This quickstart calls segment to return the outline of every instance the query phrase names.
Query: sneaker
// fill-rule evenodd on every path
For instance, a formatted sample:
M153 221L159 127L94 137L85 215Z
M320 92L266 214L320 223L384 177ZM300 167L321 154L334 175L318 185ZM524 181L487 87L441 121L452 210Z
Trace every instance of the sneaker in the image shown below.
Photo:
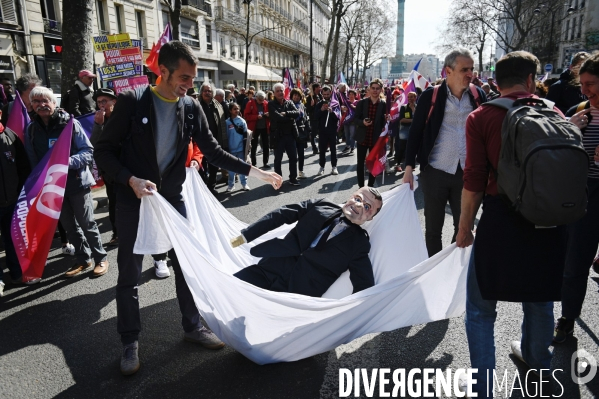
M258 155L262 154L263 152L262 148L259 148L256 153Z
M154 261L155 273L157 277L163 279L163 278L167 278L170 276L170 272L168 268L166 260L157 260L159 261Z
M339 174L337 169L338 168L334 167L333 166L331 174L333 175L337 175Z
M531 370L535 375L539 376L538 371L535 369L531 368L531 366L524 360L521 349L521 342L519 341L512 341L511 343L511 347L512 353L516 358L522 362L531 369Z
M350 149L349 155L350 153L350 155L354 154L355 149L354 148Z
M262 168L264 170L270 170L271 168L268 164L264 164Z
M299 179L305 179L306 177L306 176L303 171L299 171L298 178Z
M106 244L109 246L118 246L118 237L117 235L113 233L111 238L109 242Z
M319 172L318 171L317 176L323 176L324 174L325 167L324 169L324 167L320 167Z
M296 180L298 179L290 179L289 182L290 185L295 186L300 186L300 183Z
M23 282L24 285L34 285L40 283L42 279L40 278L36 278L26 281Z
M564 343L569 335L573 334L574 328L574 324L575 324L574 320L569 320L564 317L560 317L557 321L556 326L554 331L554 335L553 342L556 343Z
M395 169L394 167L390 166L386 169L386 173L389 174L394 174L396 170Z
M81 274L82 271L92 267L92 261L88 261L83 264L81 264L77 263L68 270L64 275L67 278L71 278Z
M317 148L313 148L313 153L314 155L319 154L319 149Z
M228 186L226 190L226 192L232 192L234 188L234 186Z
M346 146L342 151L342 153L345 153L350 151L350 147L348 146Z
M121 359L120 367L122 375L131 375L137 372L140 367L140 363L138 355L138 341L123 346L123 351Z
M3 293L5 285L3 282L3 281L0 280L0 297L4 296L3 295Z
M224 347L225 345L212 331L207 328L203 326L191 332L186 332L184 335L184 340L186 341L200 344L206 348L211 349L219 349Z
M68 243L62 246L62 253L66 255L74 256L75 254L75 248L72 244Z
M247 183L243 185L242 186L242 190L245 191L250 191L251 188L250 187Z
M458 391L464 394L463 398L470 398L467 395L468 388L469 384L469 380L466 374L467 373L461 373L458 378Z

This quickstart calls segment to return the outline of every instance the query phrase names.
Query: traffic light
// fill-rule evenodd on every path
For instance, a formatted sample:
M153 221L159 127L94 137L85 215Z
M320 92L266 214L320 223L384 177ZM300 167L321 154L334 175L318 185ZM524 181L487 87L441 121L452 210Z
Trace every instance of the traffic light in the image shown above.
M495 71L495 67L493 66L491 66L490 69L490 71Z

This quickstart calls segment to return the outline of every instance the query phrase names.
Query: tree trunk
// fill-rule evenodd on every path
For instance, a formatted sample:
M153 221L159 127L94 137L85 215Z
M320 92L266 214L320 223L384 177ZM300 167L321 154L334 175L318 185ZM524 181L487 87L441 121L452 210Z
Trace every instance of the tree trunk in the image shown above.
M170 16L171 20L172 36L173 40L180 40L180 26L181 4L181 0L174 0L174 5L173 10Z
M338 4L339 3L337 12L338 11L336 19L335 28L335 32L333 42L333 47L332 52L333 56L331 59L330 82L334 84L337 74L337 57L339 40L341 27L341 19L343 15L343 7L341 3L342 0L337 0Z
M63 0L63 25L62 37L63 43L62 62L61 95L64 97L71 88L78 77L78 72L83 69L93 70L94 66L94 50L91 38L93 37L92 23L94 2L91 0Z
M324 82L328 65L328 62L331 44L333 39L334 29L336 25L336 22L338 2L333 0L333 9L331 14L332 16L330 28L328 35L324 53L323 61L322 63L320 77L321 75L321 82Z

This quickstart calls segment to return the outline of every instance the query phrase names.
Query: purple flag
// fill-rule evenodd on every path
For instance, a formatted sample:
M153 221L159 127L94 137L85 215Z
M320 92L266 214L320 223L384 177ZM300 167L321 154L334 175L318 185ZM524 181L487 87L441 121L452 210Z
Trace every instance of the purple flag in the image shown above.
M94 121L95 112L93 112L88 114L79 116L75 118L75 119L79 121L88 138L90 138L92 133Z
M20 138L24 144L24 133L27 126L30 122L30 119L26 108L20 96L18 91L16 91L15 99L13 103L12 109L8 118L6 128L11 131Z
M343 122L343 124L348 123L352 121L354 117L354 111L352 107L350 106L350 102L348 98L345 93L339 93L339 97L341 100L342 105L346 107L348 110L347 114Z

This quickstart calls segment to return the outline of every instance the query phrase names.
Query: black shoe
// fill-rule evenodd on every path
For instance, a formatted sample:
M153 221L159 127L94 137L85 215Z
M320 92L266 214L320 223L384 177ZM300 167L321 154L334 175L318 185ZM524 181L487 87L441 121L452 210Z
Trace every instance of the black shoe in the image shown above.
M568 336L573 334L575 321L567 319L564 317L560 317L557 321L556 326L554 331L554 335L553 342L556 343L561 343L565 342Z
M300 186L300 184L298 180L296 179L290 179L289 182L290 185L295 186Z
M109 246L117 246L118 244L118 237L117 235L113 233L112 236L111 240L106 244Z
M316 147L314 150L313 148L313 153L314 155L319 154L319 151Z
M268 164L264 164L266 165L263 165L262 169L265 170L270 170L271 168Z

